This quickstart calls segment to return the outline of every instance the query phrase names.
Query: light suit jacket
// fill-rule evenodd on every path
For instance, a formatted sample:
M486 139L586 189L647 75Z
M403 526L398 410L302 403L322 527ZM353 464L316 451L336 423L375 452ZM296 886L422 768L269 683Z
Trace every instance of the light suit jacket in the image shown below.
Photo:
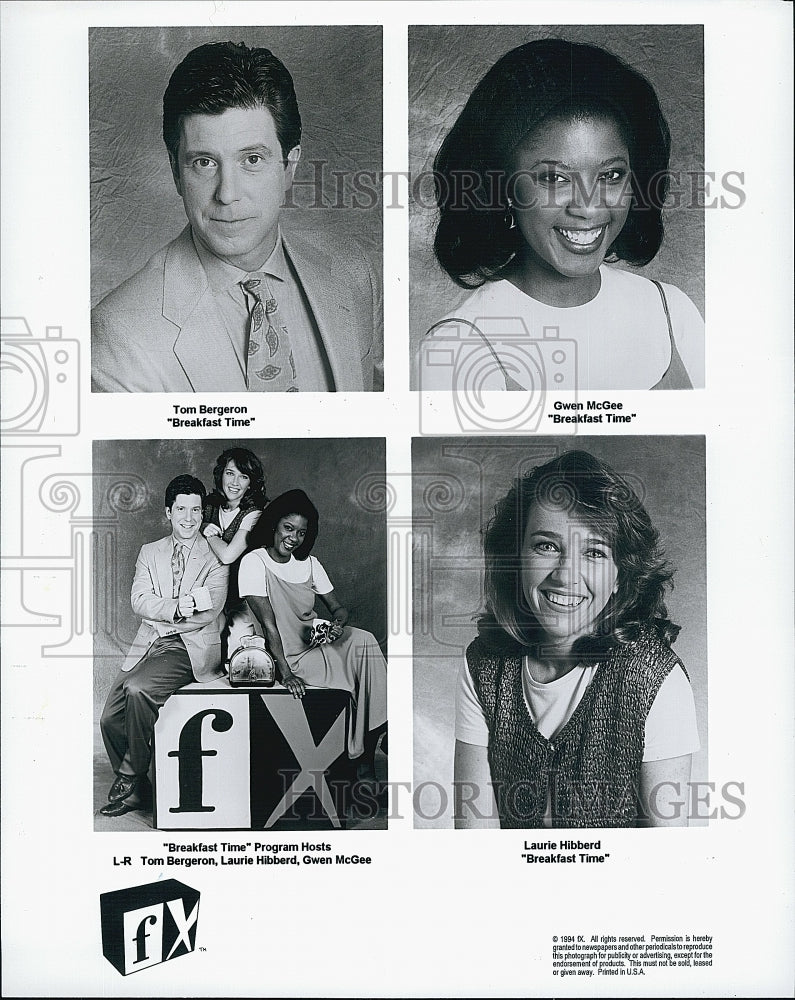
M223 325L188 226L177 238L153 256L142 269L110 293L92 310L92 389L99 392L201 392L246 391L245 373ZM382 309L379 285L365 259L353 248L337 244L328 250L318 241L283 235L284 248L296 271L309 301L329 363L337 391L370 391L373 387L373 368L379 364L382 347Z
M221 564L212 552L205 538L199 534L195 540L186 564L179 595L186 595L200 587L207 588L212 604L209 610L197 612L184 621L174 622L179 600L172 597L173 577L171 562L174 541L170 535L157 541L143 545L137 559L131 597L132 610L143 619L121 670L129 671L138 663L152 644L160 637L177 634L181 635L189 656L194 676L197 681L209 681L222 674L220 631L223 625L223 609L227 591L228 567Z

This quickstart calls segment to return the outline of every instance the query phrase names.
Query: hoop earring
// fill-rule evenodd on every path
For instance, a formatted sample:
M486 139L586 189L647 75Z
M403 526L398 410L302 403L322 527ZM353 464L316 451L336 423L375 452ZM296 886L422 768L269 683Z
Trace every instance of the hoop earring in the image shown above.
M516 222L513 213L513 201L509 198L507 199L508 207L504 215L504 219L506 227L511 230L516 228Z

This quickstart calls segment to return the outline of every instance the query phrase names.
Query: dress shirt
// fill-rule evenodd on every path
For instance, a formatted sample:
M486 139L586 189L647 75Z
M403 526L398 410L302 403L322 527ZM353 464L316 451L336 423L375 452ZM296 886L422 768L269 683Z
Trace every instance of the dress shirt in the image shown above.
M286 253L280 231L274 248L267 260L259 267L246 271L222 260L211 253L194 236L194 244L214 298L224 321L226 333L229 337L248 383L247 357L249 318L253 300L249 303L241 283L256 272L264 272L278 304L280 320L287 328L296 368L298 388L302 391L326 392L334 391L335 387L329 363L322 343L314 316L298 276ZM268 296L263 288L263 299Z

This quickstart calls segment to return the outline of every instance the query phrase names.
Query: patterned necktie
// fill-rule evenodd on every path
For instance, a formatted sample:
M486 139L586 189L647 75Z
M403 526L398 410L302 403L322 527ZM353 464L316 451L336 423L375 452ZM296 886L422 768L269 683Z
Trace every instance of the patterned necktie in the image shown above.
M181 584L185 569L185 553L183 545L175 542L172 553L171 564L173 581L172 598L178 598Z
M281 321L277 301L274 296L264 273L258 272L252 274L241 284L254 303L250 311L249 332L247 347L247 371L248 387L250 391L282 391L293 392L298 391L295 366L287 328Z

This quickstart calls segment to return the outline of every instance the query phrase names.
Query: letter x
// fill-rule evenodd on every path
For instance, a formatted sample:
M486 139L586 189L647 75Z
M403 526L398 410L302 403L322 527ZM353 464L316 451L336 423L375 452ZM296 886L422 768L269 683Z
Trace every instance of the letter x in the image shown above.
M311 785L335 828L341 826L325 776L325 771L339 755L341 746L345 747L345 726L347 713L342 710L319 745L315 745L302 703L291 697L262 697L265 704L285 736L300 766L301 770L266 822L265 828L270 828Z
M184 899L168 900L167 905L177 927L178 935L168 954L165 959L166 961L172 957L180 943L184 943L188 951L192 950L189 938L189 931L196 924L198 916L199 900L195 905L189 916L185 916Z

